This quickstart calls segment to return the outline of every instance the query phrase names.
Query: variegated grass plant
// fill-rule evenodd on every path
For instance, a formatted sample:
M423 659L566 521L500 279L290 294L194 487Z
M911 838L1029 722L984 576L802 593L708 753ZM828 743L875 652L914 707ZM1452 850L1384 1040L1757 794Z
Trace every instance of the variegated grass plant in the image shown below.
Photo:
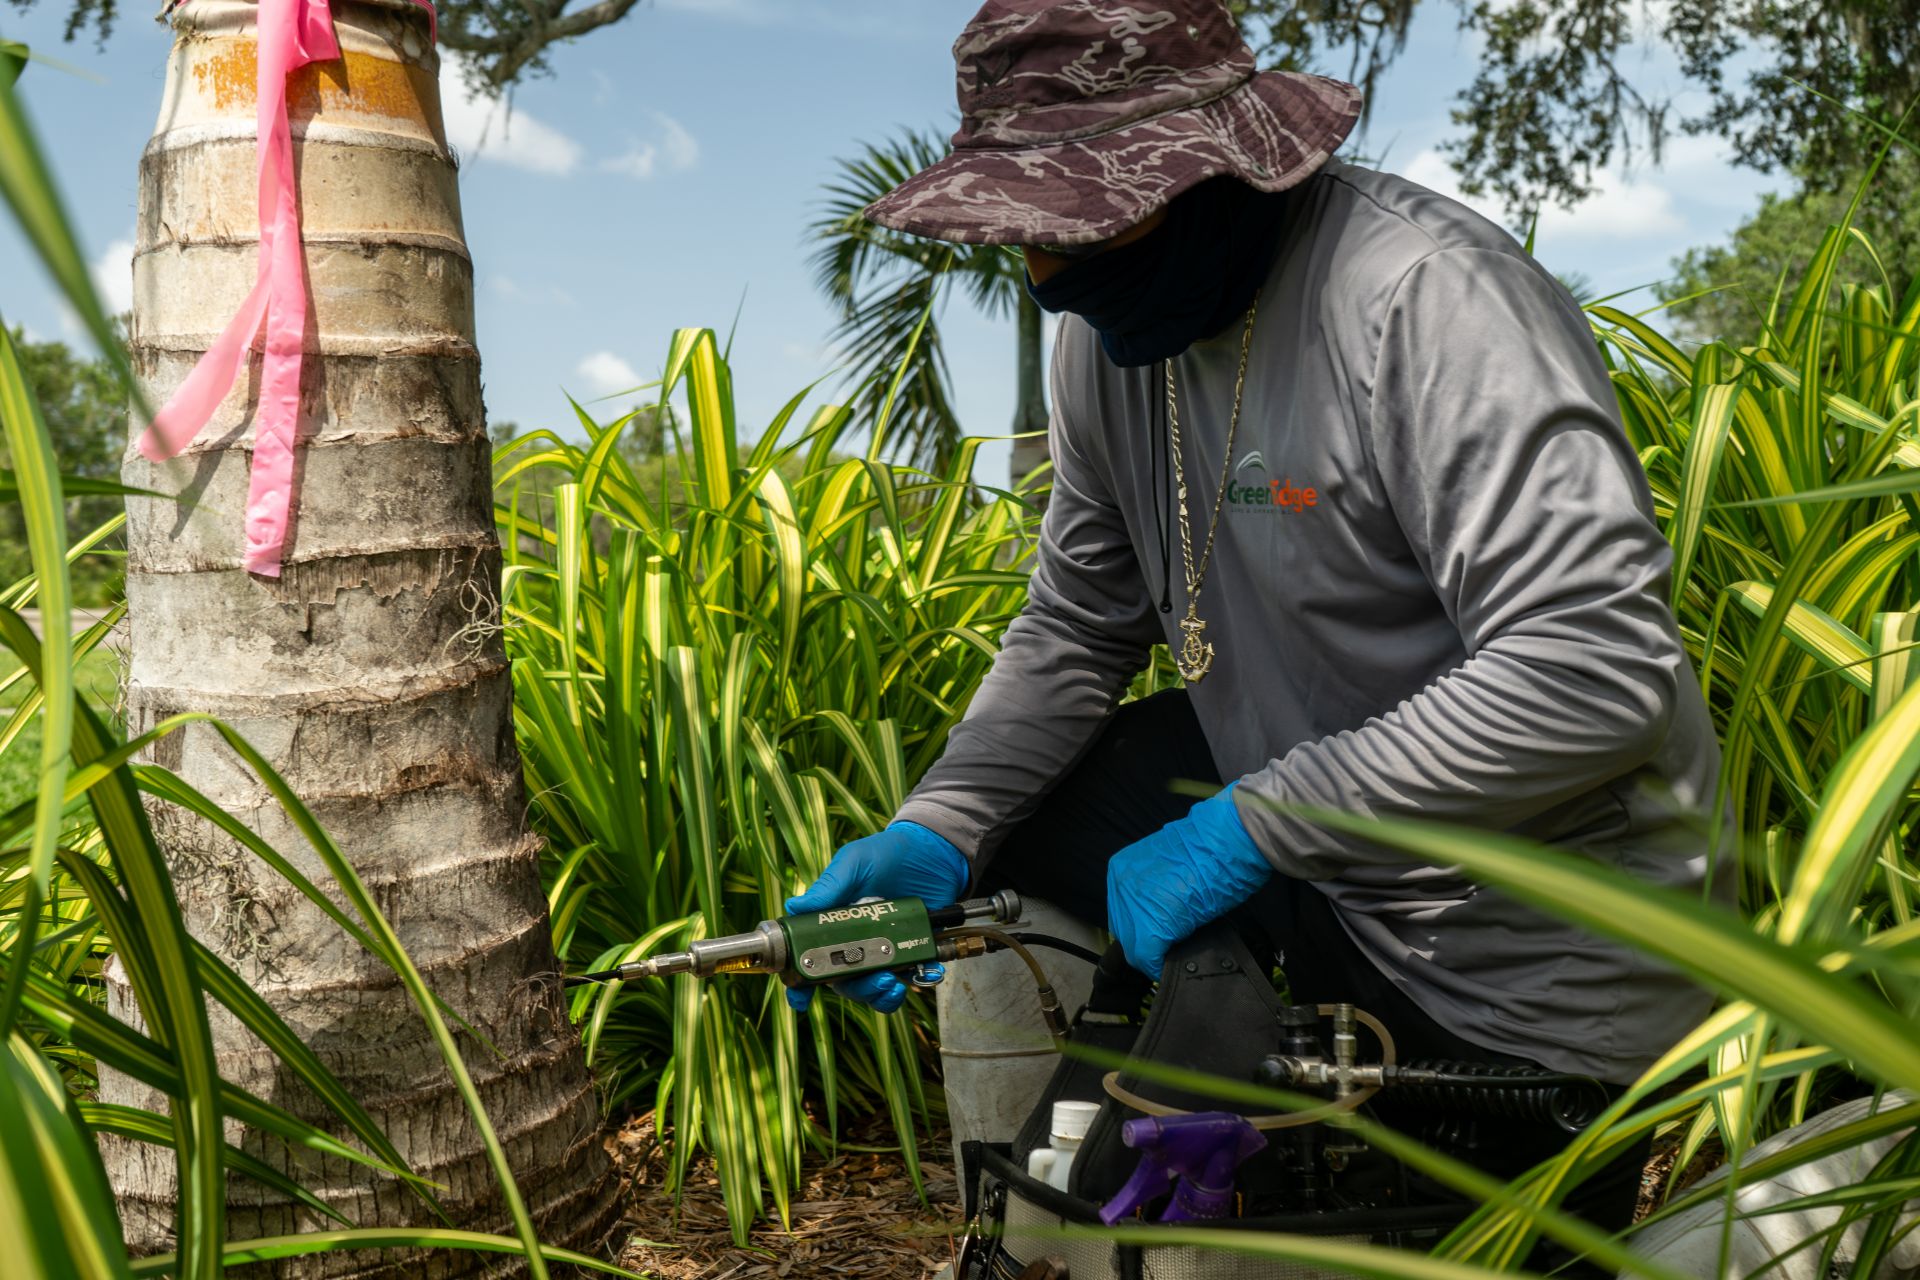
M77 636L71 633L69 565L118 529L119 520L68 547L62 498L75 484L62 476L37 404L0 322L0 423L12 469L0 476L0 500L22 506L34 574L0 592L0 648L11 654L0 687L0 753L37 741L33 794L0 815L0 1276L116 1278L163 1275L212 1280L229 1265L329 1250L449 1247L522 1253L531 1274L546 1275L546 1258L624 1274L598 1260L541 1246L516 1193L504 1197L515 1211L517 1238L440 1228L361 1230L260 1158L227 1144L223 1125L237 1119L278 1140L406 1182L421 1197L424 1219L438 1214L434 1185L409 1171L394 1145L328 1068L245 981L185 931L162 849L148 820L144 796L178 805L224 829L331 915L341 928L390 965L412 996L466 1100L501 1178L511 1180L504 1153L474 1090L443 1012L349 862L266 762L232 731L213 722L240 759L274 794L332 877L341 906L280 852L163 767L135 762L139 752L198 716L176 716L131 742L76 692L75 669L118 619L123 605ZM26 50L0 43L0 195L48 272L137 399L117 338L94 291L50 172L13 88ZM175 1253L130 1260L95 1139L102 1132L166 1148L178 1169ZM208 1005L217 1003L238 1019L323 1103L337 1130L324 1129L223 1081L208 1030ZM250 1178L341 1227L268 1239L230 1240L224 1227L228 1175ZM167 1095L167 1114L93 1101L92 1086L101 1067L110 1067ZM99 995L101 967L110 951L129 978L144 1020L137 1028L106 1013ZM38 605L44 634L37 637L19 611ZM117 488L86 481L93 493Z
M686 431L661 464L636 467L617 445L634 412L603 424L579 410L585 445L536 431L497 454L499 517L507 549L504 600L521 747L538 829L549 839L550 902L559 952L572 969L600 969L783 914L783 900L815 876L843 841L881 828L940 747L990 663L999 632L1023 603L1033 513L1010 494L980 494L968 480L979 441L967 441L944 477L839 452L851 417L834 405L798 423L803 391L741 447L727 364L710 330L682 330L673 337L657 396L683 398ZM659 1126L672 1132L675 1185L698 1145L714 1154L737 1239L770 1198L784 1221L804 1148L834 1142L841 1114L887 1107L916 1181L914 1126L928 1116L931 1047L924 1005L892 1018L839 999L816 1002L805 1030L774 982L752 977L701 982L686 976L664 983L581 989L574 1004L590 1054L616 1103L657 1096ZM810 1092L825 1105L819 1118L805 1109Z

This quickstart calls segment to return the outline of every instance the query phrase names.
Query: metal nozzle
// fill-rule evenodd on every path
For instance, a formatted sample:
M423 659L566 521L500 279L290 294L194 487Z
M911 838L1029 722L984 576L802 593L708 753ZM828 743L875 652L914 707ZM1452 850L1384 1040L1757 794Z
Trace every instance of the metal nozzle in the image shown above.
M718 973L753 972L776 972L787 962L785 937L775 922L765 922L753 931L716 938L696 940L684 951L665 953L629 962L614 969L567 979L567 985L589 982L662 978L683 972L706 976Z
M696 970L695 956L689 950L662 954L621 965L614 971L621 980L630 980L657 977L664 977L683 972L692 972Z

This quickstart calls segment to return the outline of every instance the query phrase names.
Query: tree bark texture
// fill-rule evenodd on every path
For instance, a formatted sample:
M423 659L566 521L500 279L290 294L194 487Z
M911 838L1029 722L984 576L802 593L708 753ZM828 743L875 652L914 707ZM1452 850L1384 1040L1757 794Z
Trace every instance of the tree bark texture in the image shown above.
M129 502L130 728L136 733L177 712L207 711L235 725L284 775L356 866L434 990L490 1040L497 1054L458 1031L466 1059L548 1243L594 1248L617 1208L598 1141L598 1100L563 1003L512 729L509 674L499 627L499 551L491 510L489 454L454 159L446 143L426 14L410 0L334 0L343 59L297 72L288 94L311 299L291 530L282 578L251 576L240 567L259 351L198 441L165 465L128 454L126 481L181 497ZM395 977L240 845L177 808L151 808L192 931L251 981L348 1085L419 1173L447 1185L443 1201L461 1225L511 1233L482 1145L428 1033ZM141 162L132 351L152 403L165 403L250 289L257 260L254 5L240 0L198 0L178 10L161 119ZM332 881L267 792L213 732L198 724L161 740L152 756L257 830L324 887ZM359 1226L428 1222L426 1206L396 1182L232 1126L232 1139L312 1188ZM141 1253L172 1247L174 1171L167 1151L105 1141L130 1243ZM447 1276L514 1272L511 1256L441 1251L320 1255L274 1264L276 1276ZM247 1031L215 1008L215 1033L228 1079L317 1123L325 1111ZM238 1175L230 1181L229 1234L238 1240L325 1225ZM104 1079L102 1097L164 1111L164 1099L125 1078ZM110 966L109 1000L117 1015L137 1020L128 986Z

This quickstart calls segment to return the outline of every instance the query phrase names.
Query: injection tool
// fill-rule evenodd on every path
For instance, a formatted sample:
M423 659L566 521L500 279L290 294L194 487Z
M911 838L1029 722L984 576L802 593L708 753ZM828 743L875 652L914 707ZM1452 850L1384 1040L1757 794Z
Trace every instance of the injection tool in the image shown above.
M632 980L686 973L704 977L725 974L764 973L774 975L789 986L811 986L883 970L895 971L917 985L929 985L922 966L983 954L991 948L1005 947L1027 954L1020 941L997 927L1015 924L1023 909L1018 893L1006 889L992 895L931 909L916 897L863 901L824 911L802 913L764 921L748 932L692 941L686 949L635 960L615 968L567 978L567 984ZM1041 1004L1050 1029L1058 1036L1067 1030L1056 995L1027 955L1039 982Z

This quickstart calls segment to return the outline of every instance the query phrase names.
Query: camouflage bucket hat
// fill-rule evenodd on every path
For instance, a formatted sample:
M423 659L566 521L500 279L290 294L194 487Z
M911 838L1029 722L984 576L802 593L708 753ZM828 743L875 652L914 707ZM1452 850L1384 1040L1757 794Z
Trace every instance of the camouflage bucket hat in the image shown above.
M1218 0L988 0L953 45L962 122L948 155L866 208L867 217L892 228L940 240L988 244L1079 244L1100 241L1135 224L1188 188L1215 175L1232 174L1266 192L1292 187L1321 167L1351 130L1360 113L1361 95L1351 84L1308 74L1259 71L1233 20Z

